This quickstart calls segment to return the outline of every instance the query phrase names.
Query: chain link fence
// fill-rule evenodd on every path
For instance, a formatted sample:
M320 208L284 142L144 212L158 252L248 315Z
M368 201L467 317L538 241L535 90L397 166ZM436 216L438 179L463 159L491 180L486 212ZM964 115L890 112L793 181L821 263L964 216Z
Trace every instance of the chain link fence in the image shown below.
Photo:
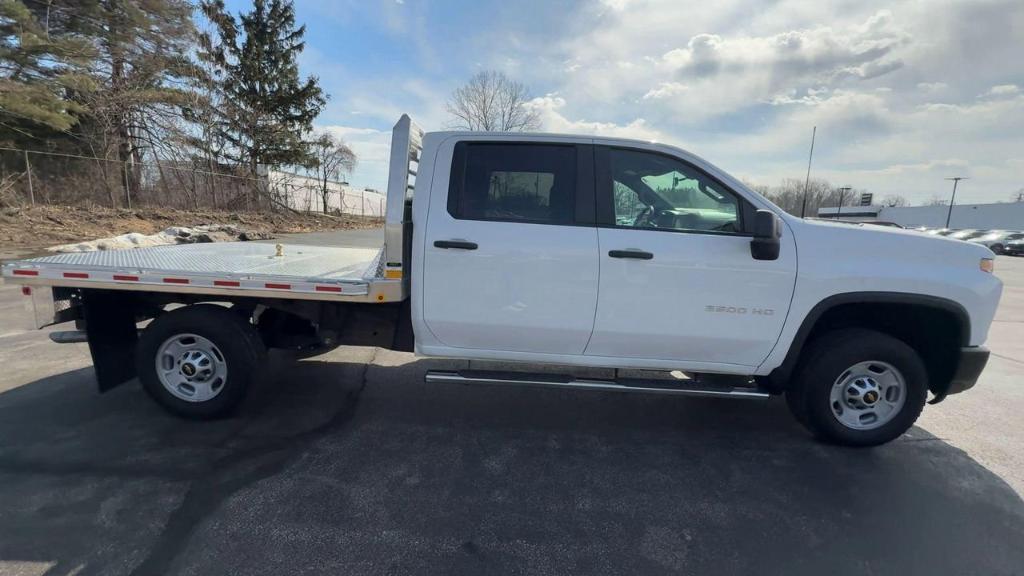
M217 210L252 211L286 208L301 212L325 212L324 184L311 177L279 171L264 171L257 177L233 172L230 167L187 162L125 161L59 153L0 147L0 206L51 205L97 205L115 208L150 207L156 206L190 210L211 209ZM356 189L341 182L327 181L326 212L382 218L385 205L384 196L377 191Z

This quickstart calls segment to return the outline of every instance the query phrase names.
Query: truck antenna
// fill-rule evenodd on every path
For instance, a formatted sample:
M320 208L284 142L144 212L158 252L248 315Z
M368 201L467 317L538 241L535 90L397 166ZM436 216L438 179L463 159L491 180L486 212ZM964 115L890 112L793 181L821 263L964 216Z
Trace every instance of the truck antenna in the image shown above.
M809 184L809 177L811 169L811 165L813 157L813 153L816 134L816 126L814 126L812 132L812 137L807 172L805 180L805 186L804 190L800 217L804 219L806 210Z

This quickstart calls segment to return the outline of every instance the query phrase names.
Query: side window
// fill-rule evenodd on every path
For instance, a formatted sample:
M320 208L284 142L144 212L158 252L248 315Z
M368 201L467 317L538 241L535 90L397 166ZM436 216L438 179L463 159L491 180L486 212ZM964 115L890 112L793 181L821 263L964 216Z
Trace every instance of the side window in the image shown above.
M637 150L609 149L608 153L615 222L615 226L654 229L732 233L742 232L741 202L733 193L723 188L719 183L695 168L681 161L659 154Z
M570 145L479 143L461 142L456 145L452 169L447 211L456 219L485 220L556 224L572 224L574 211L577 167L576 147Z

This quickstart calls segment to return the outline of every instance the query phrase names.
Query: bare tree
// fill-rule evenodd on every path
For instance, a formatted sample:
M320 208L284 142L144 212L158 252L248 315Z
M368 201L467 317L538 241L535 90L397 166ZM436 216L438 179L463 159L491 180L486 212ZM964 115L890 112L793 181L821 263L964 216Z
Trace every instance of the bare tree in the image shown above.
M1018 203L1024 202L1024 188L1021 188L1015 192L1011 193L1011 202Z
M851 189L841 193L840 190L824 179L811 179L805 184L804 179L786 178L780 185L773 187L758 185L751 186L754 190L763 195L788 213L799 216L804 208L806 195L806 216L816 216L820 208L827 207L837 207L842 200L843 206L854 206L859 200L861 190Z
M525 85L509 78L504 74L496 71L483 71L477 73L463 86L455 90L446 106L448 112L453 118L452 127L458 129L480 131L508 132L538 130L541 124L538 112L528 106L529 92Z
M331 191L329 184L332 180L338 181L343 173L349 173L355 168L357 161L356 154L340 139L328 133L320 135L312 144L313 162L312 168L315 170L324 213L329 213L329 198Z
M949 200L937 194L933 194L931 198L925 202L925 205L930 206L945 206L948 204Z
M883 205L887 207L902 207L907 205L907 199L901 195L897 194L889 194L884 197L883 201Z

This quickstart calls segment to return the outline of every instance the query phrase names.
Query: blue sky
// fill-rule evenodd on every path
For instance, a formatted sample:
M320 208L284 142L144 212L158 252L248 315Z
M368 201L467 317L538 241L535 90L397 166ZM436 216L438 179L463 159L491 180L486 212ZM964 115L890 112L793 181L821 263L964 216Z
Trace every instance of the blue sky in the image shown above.
M355 185L382 188L386 181L386 156L390 126L406 111L427 130L443 129L450 122L443 105L452 90L478 70L497 69L529 86L546 130L651 139L680 145L752 183L773 185L788 177L803 178L811 128L819 127L813 175L883 195L900 193L914 204L949 195L947 176L971 176L958 192L959 202L1005 201L1024 186L1024 5L1020 0L870 0L819 2L788 0L693 2L675 0L479 1L403 0L357 1L297 0L297 19L307 26L307 48L300 61L303 73L317 75L331 99L316 127L341 135L360 155L360 165L349 179ZM228 6L237 11L249 3L232 0Z

